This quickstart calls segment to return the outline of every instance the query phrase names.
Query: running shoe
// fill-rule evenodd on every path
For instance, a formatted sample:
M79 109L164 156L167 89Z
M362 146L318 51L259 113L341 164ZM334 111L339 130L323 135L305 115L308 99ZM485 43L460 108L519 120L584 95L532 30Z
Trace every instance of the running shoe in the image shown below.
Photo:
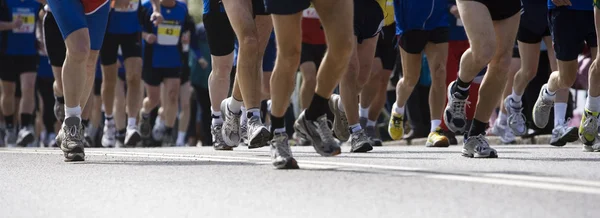
M336 94L332 94L330 99L329 100L329 104L330 108L334 115L333 129L335 134L338 139L342 141L346 141L350 138L350 134L348 130L349 128L347 118L345 112L341 111L339 107L339 104L341 104L341 98L340 96Z
M351 152L356 153L362 153L370 151L373 149L374 142L372 142L363 129L362 129L358 131L350 134L350 138L349 139L346 143L348 143L351 147Z
M512 131L513 135L520 136L527 134L526 122L526 118L522 111L523 109L521 101L515 101L509 96L505 99L504 104L505 108L508 114L507 122L508 126Z
M550 141L550 145L554 146L558 146L558 147L566 145L568 143L572 142L577 141L578 137L578 132L576 127L569 127L566 122L565 122L553 128L552 135Z
M76 117L69 117L65 119L62 127L57 136L56 140L64 154L65 162L78 161L85 161L84 144L83 130L80 118Z
M390 136L393 140L399 140L403 138L404 134L404 123L403 121L404 119L402 114L398 114L394 112L392 112L389 121L388 128L388 132Z
M250 118L248 118L247 127L248 143L248 147L249 149L258 148L262 147L267 146L270 140L270 132L262 123L259 116L254 116Z
M333 156L337 155L341 153L341 149L337 140L333 137L333 133L329 126L329 122L326 114L321 115L316 121L311 121L306 119L304 110L299 116L294 125L295 131L299 133L303 137L309 139L317 153L323 156Z
M539 128L545 128L548 122L550 115L551 109L552 109L554 105L554 101L550 99L545 98L544 95L547 89L547 84L544 84L541 89L539 93L539 95L534 106L533 112L532 113L534 124Z
M449 139L443 134L443 131L439 126L436 130L430 133L429 134L426 143L426 147L449 147L450 145Z
M448 86L447 95L448 102L443 115L444 121L448 129L456 133L464 133L467 125L466 111L466 107L469 103L467 99L469 96L465 96L458 92L452 92L452 88L456 82L454 81Z
M34 142L35 139L33 126L25 126L19 130L17 139L16 143L18 146L25 147L29 144L33 142Z
M382 146L382 141L377 135L376 131L375 126L366 126L364 129L365 133L373 143L373 146Z
M293 157L291 149L288 143L288 137L286 133L275 133L272 140L270 142L270 147L272 163L275 168L280 169L299 169L298 163Z
M236 114L230 111L227 105L227 101L228 103L230 99L229 97L221 102L220 108L223 115L224 121L222 129L223 138L226 143L230 146L237 146L240 141L240 124L241 112Z
M477 136L471 136L466 139L463 147L462 154L464 157L479 158L496 158L498 157L496 149L491 148L488 141L484 135L479 135Z

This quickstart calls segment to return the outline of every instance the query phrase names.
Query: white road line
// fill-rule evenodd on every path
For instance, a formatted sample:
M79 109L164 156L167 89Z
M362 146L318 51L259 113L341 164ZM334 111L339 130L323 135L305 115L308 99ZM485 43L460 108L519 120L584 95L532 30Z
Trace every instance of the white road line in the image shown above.
M490 184L539 189L600 195L600 182L587 180L553 177L522 175L517 175L493 173L478 173L441 171L432 169L394 166L340 162L321 161L299 160L300 167L306 169L334 169L342 167L372 169L399 171L416 175L420 175L427 178L466 182ZM92 156L102 156L125 157L165 159L182 160L214 161L217 162L244 162L249 163L270 165L270 160L266 158L213 155L185 154L167 153L113 151L89 151L85 154ZM43 154L54 154L63 155L60 150L2 149L1 149L0 153Z

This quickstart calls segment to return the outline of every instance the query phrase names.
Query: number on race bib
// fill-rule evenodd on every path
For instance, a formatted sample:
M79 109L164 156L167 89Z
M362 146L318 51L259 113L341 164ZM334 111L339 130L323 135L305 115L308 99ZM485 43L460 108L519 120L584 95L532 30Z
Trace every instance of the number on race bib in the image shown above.
M17 9L17 10L13 12L13 20L17 20L18 19L22 20L22 24L19 28L15 28L13 29L13 33L33 33L35 30L35 17L34 13L30 12L22 12L21 10ZM24 11L28 11L26 8Z
M180 42L179 41L181 30L181 26L179 25L164 24L160 24L158 25L157 38L157 43L160 45L176 45Z

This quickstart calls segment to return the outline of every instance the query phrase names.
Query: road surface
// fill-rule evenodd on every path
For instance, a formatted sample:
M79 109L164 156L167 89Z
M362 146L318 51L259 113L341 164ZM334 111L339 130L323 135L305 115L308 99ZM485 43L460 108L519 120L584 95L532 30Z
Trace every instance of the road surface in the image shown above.
M276 170L271 167L268 148L249 150L245 146L232 151L215 151L208 147L112 149L88 149L86 163L64 163L61 150L33 148L0 148L0 217L228 217L278 217L282 218L295 217L361 217L512 217L540 218L559 217L600 217L600 153L583 153L580 146L574 145L558 148L542 145L495 146L501 156L497 159L472 159L461 157L459 145L446 148L426 148L422 146L387 146L375 148L374 152L361 154L345 153L336 157L320 157L309 147L292 147L301 170ZM348 152L350 147L344 147L344 152Z

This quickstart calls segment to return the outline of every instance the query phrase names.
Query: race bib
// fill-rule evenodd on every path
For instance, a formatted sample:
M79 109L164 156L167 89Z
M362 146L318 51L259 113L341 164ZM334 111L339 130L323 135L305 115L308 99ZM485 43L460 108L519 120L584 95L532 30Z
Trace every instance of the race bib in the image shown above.
M311 7L306 9L303 12L303 16L304 18L308 18L319 19L319 17L316 10L314 10L316 9Z
M127 8L115 8L113 9L117 12L134 12L138 10L139 4L139 0L130 0Z
M177 45L179 41L181 30L181 26L179 25L165 24L160 24L158 25L157 38L157 43L160 45Z
M13 29L13 33L33 33L35 30L35 14L28 9L26 8L16 8L13 12L13 21L19 19L23 21L22 23L23 23L19 28L15 28Z

